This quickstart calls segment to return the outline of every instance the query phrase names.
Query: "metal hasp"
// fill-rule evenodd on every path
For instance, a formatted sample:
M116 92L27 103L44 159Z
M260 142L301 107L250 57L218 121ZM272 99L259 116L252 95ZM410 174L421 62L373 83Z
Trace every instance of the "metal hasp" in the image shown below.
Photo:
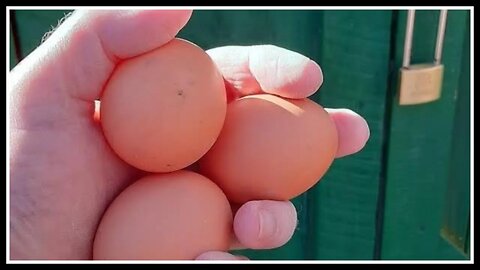
M403 64L400 70L399 105L412 105L430 102L436 100L440 97L442 85L444 67L441 63L441 59L444 40L447 15L447 10L441 10L439 19L435 52L433 63L410 64L415 15L415 10L408 10L404 47Z

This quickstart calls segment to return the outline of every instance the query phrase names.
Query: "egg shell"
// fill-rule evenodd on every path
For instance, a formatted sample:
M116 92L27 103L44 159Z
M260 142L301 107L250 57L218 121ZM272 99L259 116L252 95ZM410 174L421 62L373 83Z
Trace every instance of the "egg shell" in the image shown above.
M164 174L155 174L144 177L135 182L121 193L108 208L101 221L95 236L93 250L93 259L98 260L192 260L204 252L213 250L218 251L224 251L228 250L232 233L232 213L228 200L222 191L212 181L197 173L183 170Z
M328 169L334 160L338 145L338 139L336 127L326 111L318 104L308 99L286 99L273 95L261 94L241 98L229 103L223 129L215 144L199 162L199 172L218 184L231 202L240 203L259 199L282 200L289 200L306 191L319 181Z
M223 78L213 61L204 50L192 43L181 39L174 39L162 47L120 63L112 75L103 92L100 105L100 119L106 140L119 157L131 165L148 172L170 172L185 168L199 159L213 145L221 130L226 115L226 93Z

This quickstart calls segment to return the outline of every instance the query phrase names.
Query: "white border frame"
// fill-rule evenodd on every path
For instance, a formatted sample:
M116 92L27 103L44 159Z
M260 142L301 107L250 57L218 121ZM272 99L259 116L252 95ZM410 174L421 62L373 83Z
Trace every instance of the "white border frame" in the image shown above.
M321 260L308 260L290 261L286 260L276 261L272 260L252 261L138 261L128 261L120 260L116 261L86 260L10 260L10 250L9 245L10 241L9 228L10 221L9 192L10 188L9 184L10 180L9 162L9 147L10 143L9 136L9 100L7 96L7 128L6 133L7 143L6 148L7 152L6 161L6 232L7 239L6 244L6 263L29 264L34 263L41 264L45 263L60 264L123 264L127 263L150 264L169 264L173 263L180 264L256 264L329 264L333 263L350 264L408 264L412 263L425 264L430 264L434 263L441 264L466 264L473 263L474 245L474 183L473 178L474 162L474 116L473 112L474 100L474 84L473 80L474 76L474 40L473 36L474 30L474 13L473 6L301 6L291 7L287 6L283 7L277 6L222 6L153 6L149 7L135 6L6 6L6 57L7 95L10 84L9 80L10 62L10 21L9 10L49 10L74 9L161 9L228 10L337 10L405 10L409 9L426 10L434 9L467 10L471 11L470 24L470 33L471 37L470 46L470 54L471 58L470 75L471 79L470 86L471 93L470 110L471 121L470 142L471 146L470 161L470 171L471 183L470 196L471 200L470 211L470 228L471 232L470 237L470 260L349 260L343 261Z

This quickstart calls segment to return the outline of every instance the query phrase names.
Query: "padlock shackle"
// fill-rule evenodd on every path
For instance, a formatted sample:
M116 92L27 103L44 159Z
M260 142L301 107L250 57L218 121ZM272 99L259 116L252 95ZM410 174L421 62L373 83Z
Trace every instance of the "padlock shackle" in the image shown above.
M415 15L415 10L408 10L407 18L407 22L405 36L404 48L403 59L403 67L408 67L410 64L413 36L414 25Z
M446 25L447 17L447 10L441 10L440 14L439 19L437 34L436 46L435 50L434 63L436 64L440 64L441 62L442 54L444 39Z
M407 17L404 46L402 67L406 68L410 66L412 47L413 36L415 17L415 10L408 10ZM434 64L440 64L442 56L443 45L445 36L445 32L447 17L447 10L441 10L440 13L437 32L436 47L435 46Z

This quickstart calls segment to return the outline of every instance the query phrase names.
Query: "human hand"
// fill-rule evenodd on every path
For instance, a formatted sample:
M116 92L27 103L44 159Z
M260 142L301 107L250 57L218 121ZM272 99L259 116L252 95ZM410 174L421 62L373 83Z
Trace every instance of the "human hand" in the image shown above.
M101 92L111 73L119 62L154 49L172 40L190 18L192 11L136 11L76 11L40 46L9 73L10 175L10 259L91 259L93 238L103 213L113 199L127 186L142 173L122 161L114 154L105 141L98 120L94 119L94 101L100 98ZM277 47L254 46L250 47L223 47L208 51L223 74L231 98L263 91L287 97L305 97L317 90L322 81L322 74L318 66L303 56ZM232 243L232 248L253 248L258 249L273 248L283 245L292 237L296 224L296 210L290 202L254 201L241 205L235 215L234 224L235 239ZM361 117L349 110L328 110L337 127L339 135L338 157L354 153L363 147L369 135L366 123ZM238 259L224 252L206 252L197 259Z

